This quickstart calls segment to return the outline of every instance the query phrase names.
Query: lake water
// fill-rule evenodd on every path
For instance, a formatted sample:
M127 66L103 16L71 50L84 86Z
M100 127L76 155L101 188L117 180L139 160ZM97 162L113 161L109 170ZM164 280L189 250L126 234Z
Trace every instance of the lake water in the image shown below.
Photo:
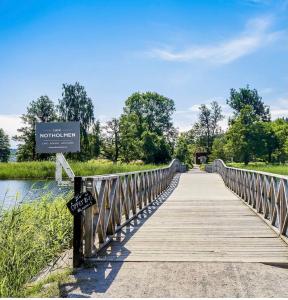
M72 187L59 187L55 180L0 180L0 207L4 206L4 208L10 208L19 203L34 201L38 199L42 196L47 195L52 198L56 196L68 194L72 189Z

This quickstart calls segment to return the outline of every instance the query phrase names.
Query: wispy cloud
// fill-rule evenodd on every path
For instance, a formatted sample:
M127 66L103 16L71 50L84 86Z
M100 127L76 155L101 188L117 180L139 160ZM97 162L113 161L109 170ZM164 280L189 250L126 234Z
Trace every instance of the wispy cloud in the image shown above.
M193 45L186 50L176 51L170 48L157 48L149 51L149 56L163 60L170 61L191 62L189 61L202 60L207 61L211 63L222 64L230 63L244 56L248 55L269 44L278 40L283 35L283 31L271 31L270 29L272 25L272 19L267 17L253 19L248 21L244 30L239 36L215 45Z

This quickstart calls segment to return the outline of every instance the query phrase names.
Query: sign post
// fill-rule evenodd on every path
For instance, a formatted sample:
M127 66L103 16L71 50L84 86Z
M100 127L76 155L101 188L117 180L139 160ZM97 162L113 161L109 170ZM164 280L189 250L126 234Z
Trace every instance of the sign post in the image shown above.
M67 205L70 211L74 215L73 226L73 267L79 267L83 260L83 247L82 240L83 242L82 221L82 210L95 203L95 199L89 194L82 194L82 177L75 177L74 173L62 153L74 153L80 151L80 122L53 122L49 123L36 123L36 153L56 153L56 163L55 180L60 184L67 184L62 181L62 168L64 170L72 182L74 181L74 197Z
M71 181L74 181L75 176L73 171L66 160L63 154L68 152L71 153L80 152L80 122L51 122L49 123L36 123L36 153L56 153L56 164L55 179L59 184L63 185L68 183L62 180L62 168L68 176Z

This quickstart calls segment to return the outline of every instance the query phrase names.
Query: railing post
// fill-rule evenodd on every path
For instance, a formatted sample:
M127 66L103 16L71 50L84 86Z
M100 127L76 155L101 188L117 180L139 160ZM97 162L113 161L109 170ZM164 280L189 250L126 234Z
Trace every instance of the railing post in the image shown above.
M80 213L74 216L73 225L73 267L75 268L80 267L83 261L83 251L82 242L83 238L82 225L82 213ZM74 179L74 194L75 196L81 193L82 187L82 177L76 176Z

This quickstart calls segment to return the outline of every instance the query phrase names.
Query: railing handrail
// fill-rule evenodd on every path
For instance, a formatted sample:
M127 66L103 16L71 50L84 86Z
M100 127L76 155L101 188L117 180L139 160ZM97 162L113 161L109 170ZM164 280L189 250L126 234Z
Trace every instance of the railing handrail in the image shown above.
M151 169L137 171L125 172L115 173L99 175L92 175L82 176L83 179L90 178L92 178L96 180L100 180L112 178L111 179L121 176L133 175L143 173L152 172L158 170L163 170L171 168L174 164L174 163L179 162L177 163L181 164L180 160L176 158L172 160L168 166Z
M217 159L213 161L220 161L223 165L225 168L237 170L241 170L246 171L251 173L255 173L273 177L287 180L288 179L288 175L284 175L278 174L262 171L252 170L250 169L240 168L228 166L225 163L222 159Z

